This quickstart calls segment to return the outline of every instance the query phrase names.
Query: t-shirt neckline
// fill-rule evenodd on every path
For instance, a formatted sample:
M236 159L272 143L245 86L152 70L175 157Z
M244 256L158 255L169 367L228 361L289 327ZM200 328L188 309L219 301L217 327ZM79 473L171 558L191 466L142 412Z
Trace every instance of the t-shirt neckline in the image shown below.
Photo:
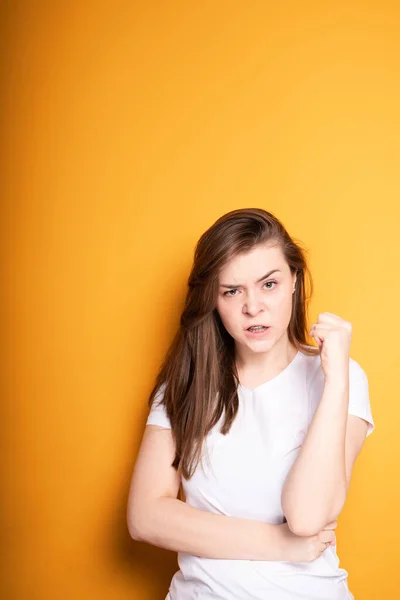
M262 390L263 389L276 382L283 377L288 374L293 367L298 361L302 355L302 353L299 349L296 354L290 363L279 373L271 379L268 380L251 389L244 386L240 383L238 385L238 389L239 389L246 393L251 393L253 394Z

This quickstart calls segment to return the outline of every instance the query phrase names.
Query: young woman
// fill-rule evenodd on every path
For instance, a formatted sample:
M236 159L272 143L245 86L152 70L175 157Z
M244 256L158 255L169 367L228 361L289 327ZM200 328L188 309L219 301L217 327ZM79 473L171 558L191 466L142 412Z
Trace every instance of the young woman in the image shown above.
M280 221L273 214L260 209L240 209L223 215L202 235L196 247L187 296L179 328L159 372L149 399L150 411L131 483L126 517L132 538L178 552L179 569L173 577L165 600L343 600L353 598L347 586L347 572L339 566L334 531L348 491L353 466L367 436L374 430L365 371L349 354L352 330L350 322L328 312L319 313L317 322L307 329L307 304L314 289L302 247L291 238ZM308 335L316 340L317 346L306 343ZM306 277L311 289L307 296Z

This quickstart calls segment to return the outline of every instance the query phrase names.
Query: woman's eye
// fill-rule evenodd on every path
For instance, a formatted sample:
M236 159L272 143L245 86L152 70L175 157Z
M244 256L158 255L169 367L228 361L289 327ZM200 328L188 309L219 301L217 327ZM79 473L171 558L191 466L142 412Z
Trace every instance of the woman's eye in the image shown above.
M237 294L231 292L235 292L239 290L236 289L231 289L233 290L229 290L222 295L227 296L233 297ZM265 285L269 284L273 284L277 285L277 282L275 281L269 281L264 284ZM267 288L270 289L274 289L271 287Z

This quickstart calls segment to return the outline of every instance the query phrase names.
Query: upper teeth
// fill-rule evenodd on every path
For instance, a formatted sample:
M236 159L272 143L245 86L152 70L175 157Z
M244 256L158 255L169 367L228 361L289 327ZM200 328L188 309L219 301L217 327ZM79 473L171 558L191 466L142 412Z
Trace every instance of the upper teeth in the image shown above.
M252 330L257 330L265 328L265 326L261 326L262 325L258 326L253 326L248 329Z

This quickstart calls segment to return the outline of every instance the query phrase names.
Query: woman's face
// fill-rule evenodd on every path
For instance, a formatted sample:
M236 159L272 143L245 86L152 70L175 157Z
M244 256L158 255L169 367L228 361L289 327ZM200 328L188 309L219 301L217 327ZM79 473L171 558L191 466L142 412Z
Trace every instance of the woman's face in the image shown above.
M248 348L255 352L267 351L286 333L292 313L292 293L296 278L296 274L292 275L288 266L278 245L263 244L257 246L249 252L240 254L234 257L222 268L219 278L219 287L217 303L216 307L225 328L238 344ZM269 327L259 333L251 334L247 329L253 325L263 325Z

